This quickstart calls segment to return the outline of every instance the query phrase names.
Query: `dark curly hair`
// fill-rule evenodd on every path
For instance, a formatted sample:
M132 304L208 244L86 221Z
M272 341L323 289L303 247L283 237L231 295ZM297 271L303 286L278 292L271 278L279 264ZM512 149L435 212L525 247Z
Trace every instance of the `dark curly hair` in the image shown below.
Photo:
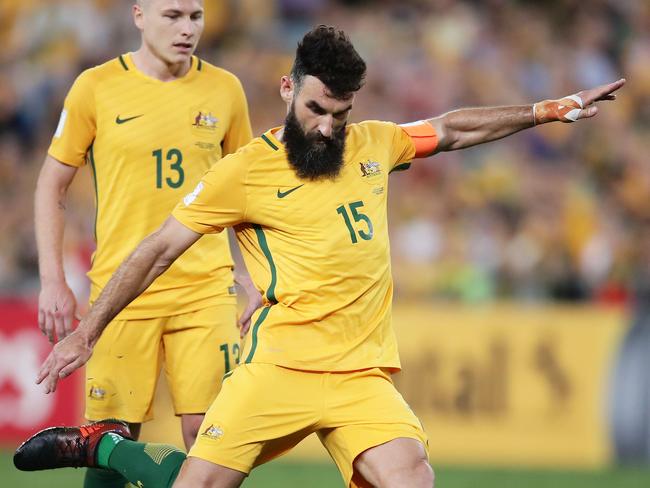
M291 72L291 77L299 90L306 75L316 76L329 90L335 98L343 99L362 88L366 72L366 65L344 32L333 27L324 25L319 25L306 34L298 45L295 60Z

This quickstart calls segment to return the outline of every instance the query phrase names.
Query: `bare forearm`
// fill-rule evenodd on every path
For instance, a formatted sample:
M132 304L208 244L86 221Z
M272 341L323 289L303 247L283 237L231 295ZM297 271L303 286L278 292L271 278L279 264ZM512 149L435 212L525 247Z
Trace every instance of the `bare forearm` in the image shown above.
M64 278L62 250L62 245L64 232L65 212L66 189L58 189L43 182L39 179L35 196L35 232L38 252L39 270L40 278L42 283L63 282Z
M112 319L145 290L161 274L171 265L173 259L165 257L165 250L157 241L155 233L145 239L119 267L107 284L78 329L86 338L90 345L94 345L104 329Z
M180 224L176 219L170 216L157 231L145 238L124 262L119 267L107 284L87 315L80 324L77 330L84 338L84 342L92 348L104 329L113 318L138 296L182 254L188 248L202 236Z
M444 137L441 141L439 150L444 151L456 150L499 139L533 126L534 124L532 105L525 105L521 106L515 106L480 108L469 108L452 111L430 121L435 127L435 124L442 125Z
M625 84L625 79L620 79L615 82L580 91L574 94L555 100L545 100L529 105L459 109L428 120L433 127L437 136L438 142L435 152L455 150L499 139L536 125L557 121L568 123L595 116L599 111L593 102L616 100L616 95L612 94Z

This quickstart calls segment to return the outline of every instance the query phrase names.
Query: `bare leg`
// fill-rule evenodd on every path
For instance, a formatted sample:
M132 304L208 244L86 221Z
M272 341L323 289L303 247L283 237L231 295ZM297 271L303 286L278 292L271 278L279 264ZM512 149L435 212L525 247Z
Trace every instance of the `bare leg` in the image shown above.
M183 465L179 474L172 488L235 488L239 487L247 476L245 473L222 466L194 457L188 457Z
M185 446L188 451L193 444L198 434L199 429L204 417L204 414L182 414L181 417L181 421L182 433Z
M426 455L424 447L419 441L408 438L398 438L367 450L360 454L354 461L355 477L361 475L363 479L374 487L381 488L432 488L434 484L434 475Z
M140 423L129 423L129 427L133 440L138 440L141 432L141 428L142 424Z

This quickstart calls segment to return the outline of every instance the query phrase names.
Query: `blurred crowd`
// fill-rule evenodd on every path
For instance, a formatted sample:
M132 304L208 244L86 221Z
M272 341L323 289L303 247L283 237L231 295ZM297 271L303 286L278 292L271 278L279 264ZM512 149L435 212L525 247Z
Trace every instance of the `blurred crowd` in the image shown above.
M615 102L602 103L596 120L575 124L551 124L518 134L503 141L414 162L410 170L392 175L389 203L393 265L397 296L477 302L496 299L593 301L626 304L636 284L650 276L650 165L645 158L650 154L650 2L643 0L481 0L383 0L205 0L206 28L198 53L206 60L235 72L246 89L255 134L283 123L284 107L278 95L279 78L289 71L297 40L316 23L334 24L347 32L368 64L367 82L356 100L351 120L376 119L409 122L465 106L522 104L566 95L626 76L628 82ZM131 20L131 0L0 0L0 216L0 293L35 293L38 289L37 259L33 228L33 195L37 175L58 119L65 94L79 71L139 47L139 35ZM93 248L94 191L86 170L72 189L67 208L66 266L74 288L82 298L87 286L84 276Z

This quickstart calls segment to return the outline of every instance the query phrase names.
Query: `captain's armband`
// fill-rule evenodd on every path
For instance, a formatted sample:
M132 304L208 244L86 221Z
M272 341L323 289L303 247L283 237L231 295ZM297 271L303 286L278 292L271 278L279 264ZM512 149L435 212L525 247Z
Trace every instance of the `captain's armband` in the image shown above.
M435 129L428 120L421 120L415 122L399 125L410 137L415 147L415 158L422 158L432 155L438 145L439 140Z

